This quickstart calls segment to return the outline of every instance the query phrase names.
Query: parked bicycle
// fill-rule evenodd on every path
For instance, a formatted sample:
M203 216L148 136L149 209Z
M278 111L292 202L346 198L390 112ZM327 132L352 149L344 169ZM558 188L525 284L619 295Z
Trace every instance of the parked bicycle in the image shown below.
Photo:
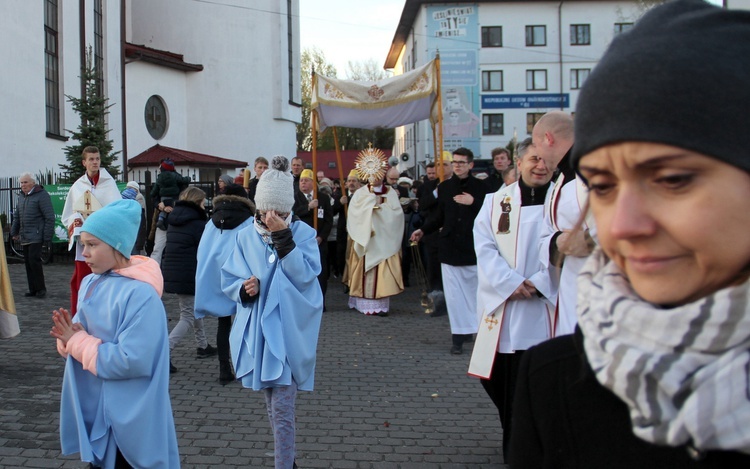
M49 264L52 260L53 255L52 252L52 242L44 242L42 246L40 257L43 264L45 265ZM9 243L11 253L15 256L24 259L23 248L20 239L14 239L10 238Z

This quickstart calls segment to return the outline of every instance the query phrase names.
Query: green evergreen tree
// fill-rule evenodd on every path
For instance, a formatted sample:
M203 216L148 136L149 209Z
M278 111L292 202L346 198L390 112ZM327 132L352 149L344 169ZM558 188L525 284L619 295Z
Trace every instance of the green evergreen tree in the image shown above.
M80 117L80 122L76 131L66 130L77 144L66 146L65 151L67 163L59 165L64 174L62 178L63 182L72 183L84 174L85 170L81 161L83 149L88 146L95 146L100 150L101 166L107 170L116 180L120 171L119 167L116 163L119 152L113 152L113 141L107 138L110 130L106 128L106 117L113 104L108 104L108 99L100 88L97 81L97 72L92 63L92 50L89 46L85 59L85 66L80 77L84 84L85 90L84 97L78 98L70 95L66 95L67 100L71 103L74 110Z

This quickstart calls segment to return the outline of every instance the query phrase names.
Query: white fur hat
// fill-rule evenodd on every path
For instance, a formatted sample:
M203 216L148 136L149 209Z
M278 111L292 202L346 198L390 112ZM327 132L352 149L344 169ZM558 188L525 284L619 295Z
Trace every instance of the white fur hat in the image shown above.
M289 163L286 157L280 155L272 157L271 167L264 171L257 185L255 199L256 210L263 211L273 210L279 213L290 213L294 204L294 181L293 177L289 171Z

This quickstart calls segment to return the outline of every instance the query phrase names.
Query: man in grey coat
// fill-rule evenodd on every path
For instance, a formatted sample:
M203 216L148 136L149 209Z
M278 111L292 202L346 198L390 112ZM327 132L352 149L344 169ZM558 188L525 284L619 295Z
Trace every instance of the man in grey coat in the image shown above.
M43 298L47 295L41 258L42 244L51 242L54 228L55 217L50 196L41 185L36 184L34 177L30 173L26 172L21 174L20 179L21 191L11 227L11 236L22 243L29 290L24 296L31 297Z

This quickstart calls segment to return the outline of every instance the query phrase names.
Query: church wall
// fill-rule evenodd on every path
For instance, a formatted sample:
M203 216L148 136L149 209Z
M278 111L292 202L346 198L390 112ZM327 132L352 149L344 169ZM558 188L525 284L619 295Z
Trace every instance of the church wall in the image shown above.
M62 139L47 136L45 94L45 60L44 1L4 0L3 6L9 14L0 18L0 40L5 46L0 49L0 61L8 72L0 75L0 138L6 145L0 156L2 162L1 177L17 176L21 172L59 171L59 164L65 163L64 147L70 144ZM79 123L79 118L64 95L81 96L80 72L81 56L79 3L71 1L59 1L58 43L61 120L60 124L62 137L68 136L66 129L75 130ZM110 110L109 125L112 129L110 136L115 142L115 150L122 149L122 133L120 113L119 38L119 1L104 2L106 80L108 93L115 106ZM93 1L86 0L87 42L93 44Z
M126 66L127 103L123 103L120 58L120 0L103 1L105 44L105 84L111 107L108 122L116 152L123 149L122 105L127 104L128 156L133 157L156 142L147 134L143 124L145 99L154 94L163 94L170 110L170 129L159 143L233 159L252 161L257 155L285 154L291 156L295 153L295 124L300 118L299 108L289 104L286 1L260 0L247 3L249 7L240 9L214 3L155 0L126 0L128 41L184 55L185 62L204 65L202 72L183 72L163 67L134 62ZM0 62L11 72L0 75L0 137L5 144L0 156L2 163L1 177L13 176L23 171L58 171L65 158L63 149L69 142L47 136L45 122L44 1L2 0L9 14L0 18L0 40L9 47L0 48ZM77 128L79 120L64 95L80 96L81 49L78 1L60 0L60 22L59 26L61 131ZM295 27L293 60L294 92L299 93L299 45L298 16L294 16ZM85 0L86 18L86 43L93 44L93 0ZM293 10L298 13L298 0L293 0Z
M299 120L299 110L289 105L286 69L286 12L280 12L280 8L286 9L286 2L263 0L252 2L248 8L197 2L167 2L163 0L133 0L133 7L133 42L155 48L183 54L186 62L204 65L204 71L186 73L186 149L233 159L252 161L256 156L280 154L293 155L295 151L295 120ZM167 19L173 28L159 28ZM295 74L299 75L299 66L295 64ZM299 47L297 34L295 48Z
M183 72L143 62L133 62L127 65L127 97L128 119L127 123L128 133L128 150L132 158L156 144L190 150L187 125L187 91L186 87L187 75ZM166 134L160 139L154 139L148 132L145 121L145 107L147 100L153 95L159 95L166 104L168 116L168 126Z

